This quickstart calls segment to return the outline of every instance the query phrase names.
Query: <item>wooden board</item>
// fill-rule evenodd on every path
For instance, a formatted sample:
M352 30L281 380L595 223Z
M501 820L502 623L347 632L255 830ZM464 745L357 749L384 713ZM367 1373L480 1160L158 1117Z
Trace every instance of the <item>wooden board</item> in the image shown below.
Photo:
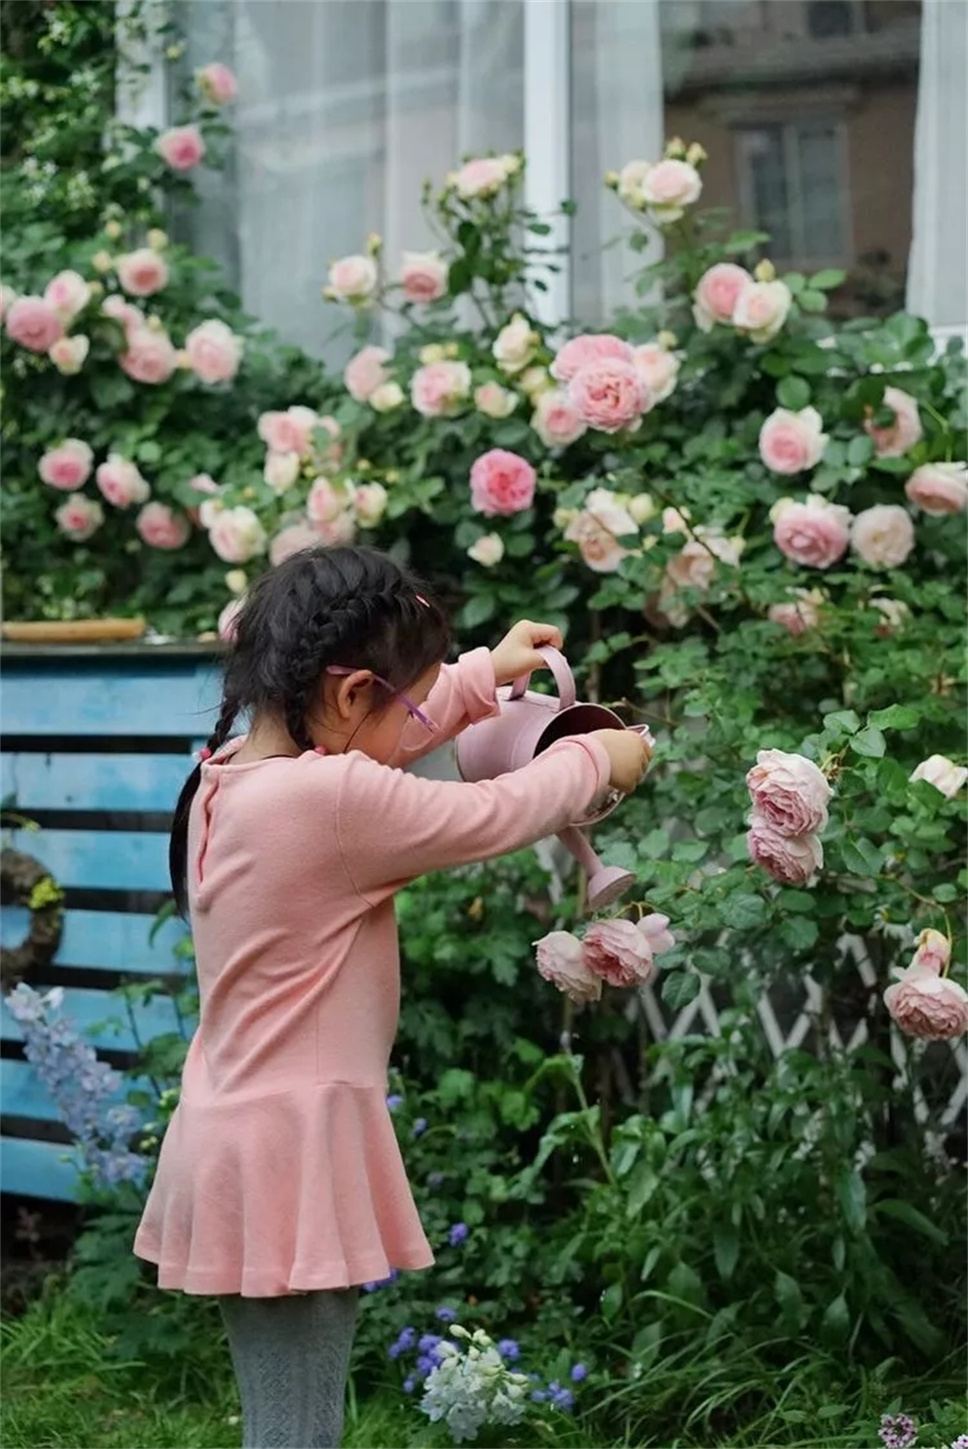
M26 622L8 622L3 624L2 631L3 638L17 643L37 643L114 642L141 639L146 631L146 621L140 618L52 622L48 621Z

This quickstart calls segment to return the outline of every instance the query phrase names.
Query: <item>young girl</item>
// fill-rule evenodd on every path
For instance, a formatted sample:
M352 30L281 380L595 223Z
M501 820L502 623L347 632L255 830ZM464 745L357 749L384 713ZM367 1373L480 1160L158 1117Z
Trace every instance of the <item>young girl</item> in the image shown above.
M399 969L393 895L420 874L516 851L582 817L608 788L635 789L648 766L649 750L637 734L611 730L557 743L527 767L492 782L465 784L422 779L398 769L497 710L495 687L544 664L536 646L562 643L552 626L518 623L494 650L476 649L449 667L446 618L409 575L388 557L366 548L332 548L299 553L256 583L240 615L217 725L177 804L169 851L174 892L195 936L201 1019L186 1060L180 1103L169 1125L134 1251L157 1265L159 1287L219 1296L241 1394L246 1447L300 1449L339 1445L358 1285L433 1262L408 1186L386 1103L388 1062L399 1015ZM252 719L249 735L228 741L242 711Z

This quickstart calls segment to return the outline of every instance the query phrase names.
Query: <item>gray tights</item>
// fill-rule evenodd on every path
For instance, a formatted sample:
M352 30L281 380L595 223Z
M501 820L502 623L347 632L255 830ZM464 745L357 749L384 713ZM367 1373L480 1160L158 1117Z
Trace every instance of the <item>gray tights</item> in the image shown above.
M276 1298L223 1297L220 1302L241 1397L244 1429L243 1449L338 1449L342 1433L345 1390L356 1318L358 1293L354 1290L316 1292Z

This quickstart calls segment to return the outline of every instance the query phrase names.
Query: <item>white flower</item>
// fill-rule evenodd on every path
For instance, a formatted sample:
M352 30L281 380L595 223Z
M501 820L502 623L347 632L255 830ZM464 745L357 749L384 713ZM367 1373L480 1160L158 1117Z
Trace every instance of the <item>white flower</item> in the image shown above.
M387 413L399 407L405 401L405 395L399 383L393 380L389 380L375 388L368 400L370 406L378 413Z
M468 556L483 567L490 568L498 564L504 556L505 546L499 534L491 533L481 537L467 550Z
M510 321L499 333L492 347L492 353L501 371L509 376L525 370L541 341L539 334L532 329L527 319L520 314L515 314Z
M283 494L294 484L299 476L301 465L299 454L293 451L279 452L270 450L267 455L263 473L265 482L278 494Z
M960 790L968 779L968 769L958 765L943 755L935 754L921 762L909 777L911 781L924 780L938 790L949 799L953 798Z

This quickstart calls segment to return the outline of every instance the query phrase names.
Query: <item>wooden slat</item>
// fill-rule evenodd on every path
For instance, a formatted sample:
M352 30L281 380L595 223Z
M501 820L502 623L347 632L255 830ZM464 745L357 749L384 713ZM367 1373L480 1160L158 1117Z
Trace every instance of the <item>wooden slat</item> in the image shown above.
M155 1036L180 1031L178 1018L172 999L167 996L158 996L147 1002L130 1005L136 1031L129 1024L127 1003L111 993L83 988L66 988L60 1013L94 1046L106 1050L135 1051ZM0 1036L6 1041L23 1041L22 1029L3 1002L0 1006ZM191 1030L191 1022L184 1029Z
M77 1200L79 1172L76 1150L63 1145L24 1139L3 1137L0 1141L0 1188L3 1192L21 1194L56 1201L71 1202Z
M28 1062L4 1058L0 1063L0 1110L5 1117L16 1117L48 1122L62 1120L60 1111ZM131 1078L119 1075L118 1088L106 1102L124 1102L132 1090L152 1091L151 1082L145 1078Z
M46 867L62 888L159 891L170 892L167 857L169 836L161 833L72 831L47 829L37 832L18 832L14 841L16 848L27 852Z
M104 659L86 663L80 660L21 661L5 660L4 697L2 721L4 733L22 735L60 733L89 737L133 736L193 737L209 734L219 696L218 669L211 662L186 664L175 659L116 661Z
M174 955L174 948L187 934L185 923L172 919L167 921L157 930L153 945L148 942L154 918L144 914L74 910L65 912L62 939L54 963L57 967L95 969L133 975L164 976L188 969L188 963ZM0 916L0 942L8 948L17 944L26 936L29 914L25 908L7 907Z
M180 790L193 764L188 751L183 755L118 755L17 753L0 756L0 796L16 810L29 818L33 810L82 810L172 812Z

